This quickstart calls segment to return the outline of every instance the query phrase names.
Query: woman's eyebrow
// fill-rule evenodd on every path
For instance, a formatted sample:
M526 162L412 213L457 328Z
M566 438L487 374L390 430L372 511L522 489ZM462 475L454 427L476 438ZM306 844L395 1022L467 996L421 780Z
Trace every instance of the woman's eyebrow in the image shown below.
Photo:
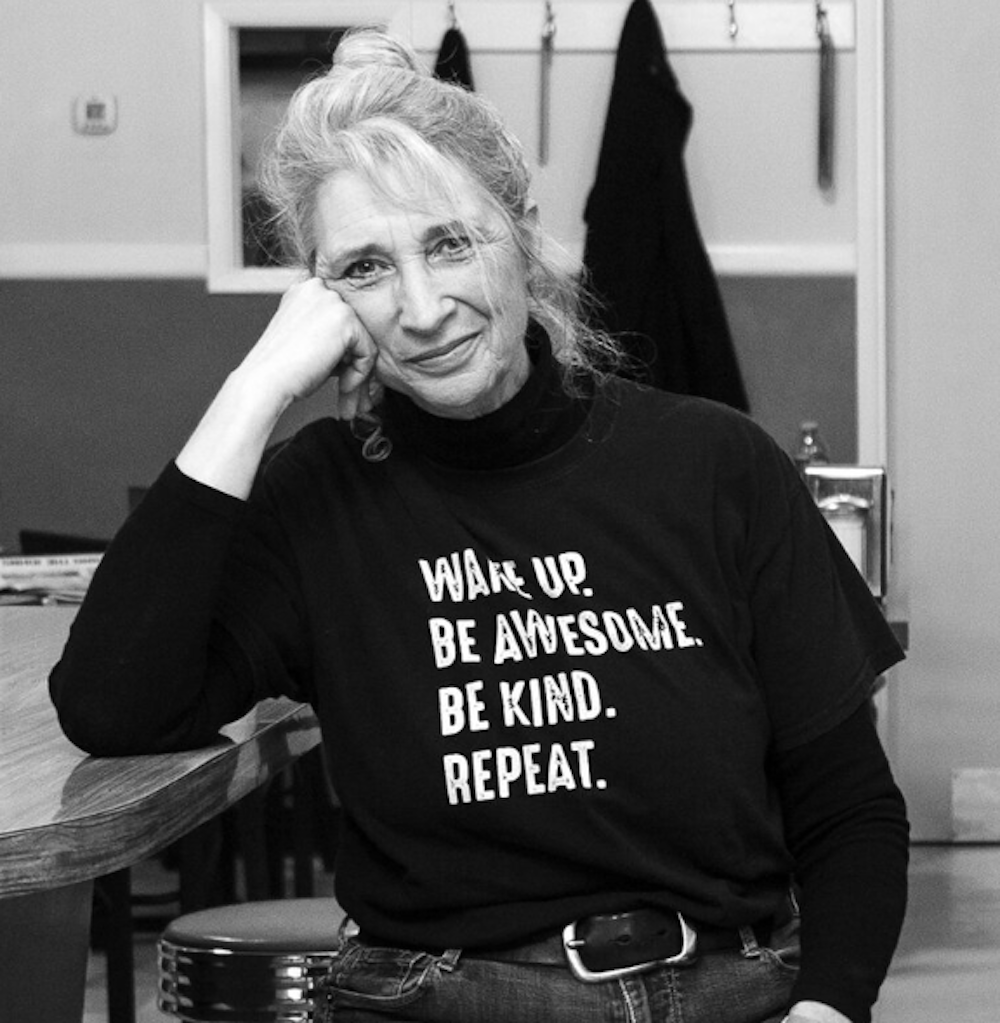
M459 219L430 225L424 233L423 239L425 242L437 240L443 237L453 237L459 235L465 235L470 233L470 227Z

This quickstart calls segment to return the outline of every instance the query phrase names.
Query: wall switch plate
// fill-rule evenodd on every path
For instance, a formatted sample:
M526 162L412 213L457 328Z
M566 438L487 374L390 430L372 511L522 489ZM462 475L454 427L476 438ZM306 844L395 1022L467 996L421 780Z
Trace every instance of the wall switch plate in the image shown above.
M114 95L92 93L79 96L75 99L73 106L73 126L77 133L87 135L105 135L114 132L117 126L117 99Z

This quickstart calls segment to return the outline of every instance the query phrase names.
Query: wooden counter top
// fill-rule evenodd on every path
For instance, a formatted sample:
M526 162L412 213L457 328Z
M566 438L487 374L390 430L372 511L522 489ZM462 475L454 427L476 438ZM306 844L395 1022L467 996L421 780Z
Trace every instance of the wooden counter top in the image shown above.
M318 725L310 708L285 700L266 701L228 727L212 747L184 753L116 758L91 758L64 737L48 695L48 674L61 653L76 608L36 606L0 606L0 997L0 1023L20 1023L27 1019L43 1019L52 1023L79 1023L83 1011L93 879L137 862L224 810L320 742Z
M320 742L318 726L310 708L285 700L265 701L243 719L227 727L215 746L190 752L117 758L89 758L63 736L47 693L47 675L61 652L75 609L39 607L0 607L0 897L62 886L108 873L140 860L228 807Z

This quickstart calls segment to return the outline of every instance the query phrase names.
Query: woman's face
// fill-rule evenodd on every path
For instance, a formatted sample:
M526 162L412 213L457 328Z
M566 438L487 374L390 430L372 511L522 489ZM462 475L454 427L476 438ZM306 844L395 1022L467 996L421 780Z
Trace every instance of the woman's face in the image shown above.
M374 375L382 384L410 397L422 409L444 417L471 418L491 412L509 400L521 388L530 370L524 339L529 315L524 259L505 222L462 173L455 168L451 189L458 206L447 215L427 210L443 207L443 202L412 209L388 200L357 172L335 172L319 188L315 215L316 273L349 304L380 350Z

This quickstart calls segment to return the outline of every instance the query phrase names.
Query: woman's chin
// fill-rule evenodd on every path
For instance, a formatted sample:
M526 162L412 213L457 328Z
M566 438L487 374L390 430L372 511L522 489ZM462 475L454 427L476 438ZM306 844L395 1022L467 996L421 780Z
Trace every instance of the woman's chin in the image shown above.
M516 393L516 388L510 393L491 376L487 379L479 374L463 374L424 382L417 386L411 386L403 391L412 401L425 411L444 418L468 419L485 415L497 409Z

